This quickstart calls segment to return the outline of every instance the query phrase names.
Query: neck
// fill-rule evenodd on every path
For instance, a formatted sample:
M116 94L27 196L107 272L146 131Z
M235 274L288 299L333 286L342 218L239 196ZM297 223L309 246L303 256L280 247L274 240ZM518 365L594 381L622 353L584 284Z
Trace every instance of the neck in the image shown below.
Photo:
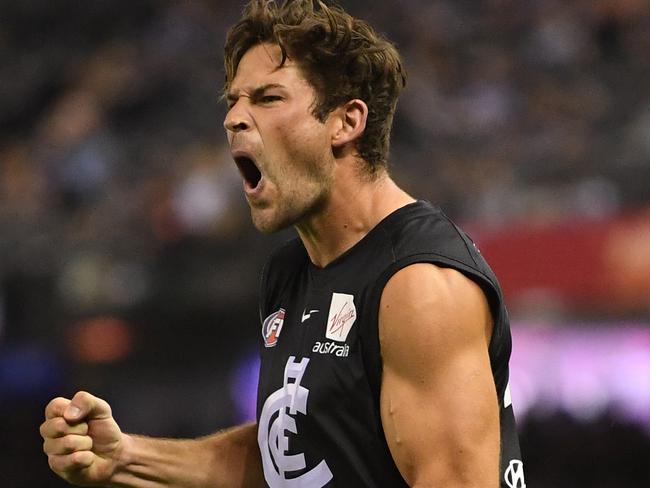
M313 264L319 267L324 267L357 243L384 218L399 208L415 201L412 197L398 187L385 171L372 180L367 180L355 174L346 174L346 171L340 171L344 174L336 175L332 191L321 210L295 226Z

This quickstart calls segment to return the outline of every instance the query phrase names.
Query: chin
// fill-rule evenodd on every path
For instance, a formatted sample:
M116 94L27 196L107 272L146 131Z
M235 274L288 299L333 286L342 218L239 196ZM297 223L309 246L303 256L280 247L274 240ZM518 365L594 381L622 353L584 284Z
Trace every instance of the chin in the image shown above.
M305 221L309 216L313 215L319 211L326 200L322 196L318 198L295 198L292 205L274 205L263 208L256 208L251 206L251 217L254 225L260 233L269 234L280 231Z
M258 231L264 234L271 234L285 229L291 226L293 222L286 222L283 220L273 217L277 216L269 216L257 214L252 209L251 214L253 224Z

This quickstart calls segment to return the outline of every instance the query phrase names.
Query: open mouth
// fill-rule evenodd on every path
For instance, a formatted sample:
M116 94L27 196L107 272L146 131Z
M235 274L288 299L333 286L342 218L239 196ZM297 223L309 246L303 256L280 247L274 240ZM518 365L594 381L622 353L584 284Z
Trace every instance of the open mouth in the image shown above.
M262 175L260 171L253 160L246 156L238 156L234 158L234 159L237 166L240 172L246 183L250 188L255 189L258 185L262 177Z

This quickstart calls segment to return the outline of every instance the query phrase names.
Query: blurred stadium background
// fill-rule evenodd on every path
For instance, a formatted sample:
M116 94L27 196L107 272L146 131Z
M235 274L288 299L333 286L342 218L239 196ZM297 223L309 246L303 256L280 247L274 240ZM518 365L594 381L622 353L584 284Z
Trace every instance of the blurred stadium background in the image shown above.
M107 0L0 0L0 447L0 486L4 488L65 487L48 470L38 431L44 405L54 395L70 395L81 387L109 399L124 430L154 435L194 437L251 417L255 383L255 355L259 326L256 303L259 271L268 251L290 234L261 237L253 230L221 127L225 107L217 101L223 77L221 54L226 28L235 21L243 4L231 1ZM513 318L512 394L519 422L528 486L536 488L614 488L650 486L650 4L645 0L374 0L342 1L349 10L379 26L401 48L410 77L396 120L391 157L395 178L412 193L437 203L468 229L500 277Z

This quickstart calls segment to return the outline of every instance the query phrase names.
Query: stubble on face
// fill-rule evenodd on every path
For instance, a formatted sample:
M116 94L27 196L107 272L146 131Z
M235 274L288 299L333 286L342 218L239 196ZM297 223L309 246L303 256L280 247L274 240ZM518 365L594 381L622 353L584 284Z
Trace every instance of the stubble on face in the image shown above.
M333 176L331 168L332 164L327 157L316 158L298 154L293 155L289 149L287 161L275 161L269 179L275 186L277 193L272 202L265 206L258 207L250 205L253 224L260 232L268 234L302 223L321 211L328 201Z

